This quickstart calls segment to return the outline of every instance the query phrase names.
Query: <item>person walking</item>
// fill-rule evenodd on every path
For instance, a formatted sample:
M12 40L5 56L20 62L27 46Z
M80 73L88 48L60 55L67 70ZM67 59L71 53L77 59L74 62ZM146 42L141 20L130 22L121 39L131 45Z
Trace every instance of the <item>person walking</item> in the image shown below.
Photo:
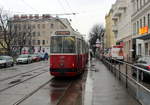
M48 54L47 51L44 55L44 60L48 60Z

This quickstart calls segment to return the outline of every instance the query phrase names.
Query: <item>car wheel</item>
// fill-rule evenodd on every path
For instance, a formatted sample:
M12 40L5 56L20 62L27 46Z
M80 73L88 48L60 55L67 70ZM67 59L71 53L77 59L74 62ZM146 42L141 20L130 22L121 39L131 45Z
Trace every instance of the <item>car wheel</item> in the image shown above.
M5 63L4 67L6 67L4 68L8 67L7 63Z
M14 63L12 63L11 65L13 68L14 64Z

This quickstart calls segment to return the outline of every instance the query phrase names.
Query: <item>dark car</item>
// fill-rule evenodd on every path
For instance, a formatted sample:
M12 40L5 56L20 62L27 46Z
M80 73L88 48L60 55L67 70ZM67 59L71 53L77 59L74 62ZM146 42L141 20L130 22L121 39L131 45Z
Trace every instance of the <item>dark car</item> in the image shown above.
M14 66L14 62L12 57L8 56L0 56L0 67L3 67Z
M37 53L37 54L40 58L40 60L44 60L44 53Z
M150 56L141 56L143 57L139 57L138 59L134 64L134 65L144 69L147 71L150 71ZM150 73L139 70L139 75L140 79L145 81L146 80L150 79ZM135 75L138 73L136 71L134 67L133 70L132 74Z

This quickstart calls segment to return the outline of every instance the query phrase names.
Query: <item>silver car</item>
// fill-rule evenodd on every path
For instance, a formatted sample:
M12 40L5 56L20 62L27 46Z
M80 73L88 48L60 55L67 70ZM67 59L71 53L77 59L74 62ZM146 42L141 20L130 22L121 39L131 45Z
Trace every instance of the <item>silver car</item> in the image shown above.
M3 67L14 66L14 61L12 57L8 56L0 56L0 67Z
M32 62L32 57L28 54L22 54L21 56L20 54L16 60L17 65L18 64L23 63L27 63L27 64Z

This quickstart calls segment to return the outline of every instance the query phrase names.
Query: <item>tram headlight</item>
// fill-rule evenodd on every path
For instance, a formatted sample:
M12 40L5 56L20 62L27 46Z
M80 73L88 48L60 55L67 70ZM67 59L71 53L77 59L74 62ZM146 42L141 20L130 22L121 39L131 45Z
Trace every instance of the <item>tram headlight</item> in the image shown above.
M73 62L72 67L74 67L75 66Z

